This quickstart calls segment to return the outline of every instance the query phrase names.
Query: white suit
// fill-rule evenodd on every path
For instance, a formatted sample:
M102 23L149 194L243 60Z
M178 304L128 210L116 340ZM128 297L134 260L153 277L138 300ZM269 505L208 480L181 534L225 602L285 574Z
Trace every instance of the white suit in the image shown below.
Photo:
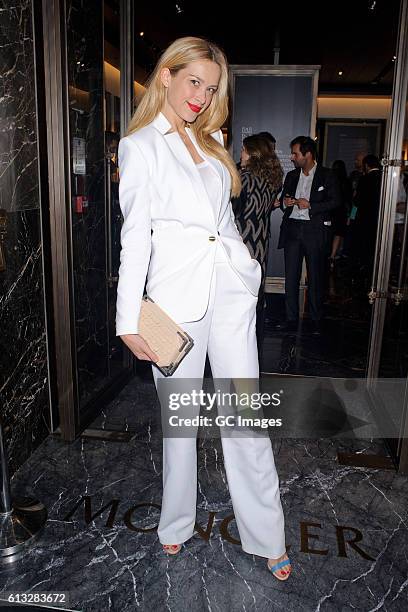
M179 379L184 393L190 384L195 389L202 383L207 351L214 379L245 378L259 379L259 371L255 328L257 296L261 278L261 266L250 255L235 225L230 198L231 178L226 168L219 161L222 201L217 204L210 201L202 179L190 153L176 132L165 134L172 127L161 112L151 124L119 141L120 203L124 218L121 238L122 244L117 303L117 335L137 333L140 303L147 274L147 294L193 337L194 345L171 379ZM235 517L243 548L246 552L276 559L285 552L284 521L279 492L279 484L269 437L227 437L221 430L224 461ZM193 536L196 513L197 472L196 431L190 429L190 437L163 437L163 498L158 534L163 544L180 544ZM166 404L158 380L164 376L152 365L154 378L162 407ZM210 160L198 146L190 129L186 131L203 159ZM191 417L199 413L199 408L191 408ZM220 131L212 135L223 143Z
M120 140L118 156L120 172L119 197L124 219L121 235L121 259L117 300L116 335L137 333L140 304L147 274L147 293L178 323L200 319L206 311L217 241L226 250L231 266L251 293L257 296L261 275L261 265L249 253L236 227L230 202L231 179L228 170L221 164L223 175L223 195L217 220L192 158L177 132L166 134L171 125L161 112L151 124ZM222 132L213 134L222 144ZM191 130L187 130L192 141L197 146Z

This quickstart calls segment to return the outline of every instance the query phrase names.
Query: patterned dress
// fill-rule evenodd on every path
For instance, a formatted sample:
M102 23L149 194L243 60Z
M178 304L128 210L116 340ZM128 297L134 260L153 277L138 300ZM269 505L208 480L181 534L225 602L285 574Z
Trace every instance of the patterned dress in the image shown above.
M237 227L252 257L256 259L261 264L262 270L262 275L259 296L260 300L259 307L263 307L263 297L268 255L270 228L270 216L274 208L273 204L279 190L273 190L267 181L246 170L241 170L242 190L240 196L232 199L232 204Z

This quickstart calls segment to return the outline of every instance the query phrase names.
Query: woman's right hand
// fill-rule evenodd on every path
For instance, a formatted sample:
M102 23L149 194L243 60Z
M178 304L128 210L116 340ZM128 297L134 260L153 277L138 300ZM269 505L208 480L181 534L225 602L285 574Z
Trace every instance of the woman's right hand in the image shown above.
M122 340L126 345L138 359L142 360L146 360L156 362L159 358L157 354L149 347L148 343L144 340L142 336L138 334L128 334L120 336Z

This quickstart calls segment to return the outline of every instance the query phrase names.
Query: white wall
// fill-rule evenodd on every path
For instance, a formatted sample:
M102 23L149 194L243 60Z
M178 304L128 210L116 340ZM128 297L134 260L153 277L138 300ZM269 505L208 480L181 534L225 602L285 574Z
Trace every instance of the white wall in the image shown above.
M317 114L319 119L337 118L342 119L348 118L353 119L388 119L391 105L391 97L378 97L326 96L322 96L318 98L318 109Z

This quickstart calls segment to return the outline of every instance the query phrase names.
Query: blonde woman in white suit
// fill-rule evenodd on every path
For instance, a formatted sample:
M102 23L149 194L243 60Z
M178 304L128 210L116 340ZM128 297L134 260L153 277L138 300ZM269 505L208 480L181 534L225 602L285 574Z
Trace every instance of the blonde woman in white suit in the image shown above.
M150 78L144 96L119 144L120 204L124 219L121 235L121 257L117 301L116 333L139 359L154 361L158 358L138 332L139 310L147 276L146 293L194 338L194 345L173 376L181 379L203 379L207 352L214 378L259 378L255 325L257 297L261 276L260 264L251 257L235 225L230 198L240 192L240 179L234 162L224 147L221 128L228 114L228 66L223 52L214 44L201 38L186 37L177 40L164 52ZM230 438L222 436L224 462L236 521L244 551L268 558L268 567L279 580L287 580L291 569L285 547L284 520L279 491L279 485L270 439L266 437ZM196 516L197 470L196 439L190 438L163 437L163 496L158 535L166 553L176 554L193 534ZM164 376L152 365L155 384Z

